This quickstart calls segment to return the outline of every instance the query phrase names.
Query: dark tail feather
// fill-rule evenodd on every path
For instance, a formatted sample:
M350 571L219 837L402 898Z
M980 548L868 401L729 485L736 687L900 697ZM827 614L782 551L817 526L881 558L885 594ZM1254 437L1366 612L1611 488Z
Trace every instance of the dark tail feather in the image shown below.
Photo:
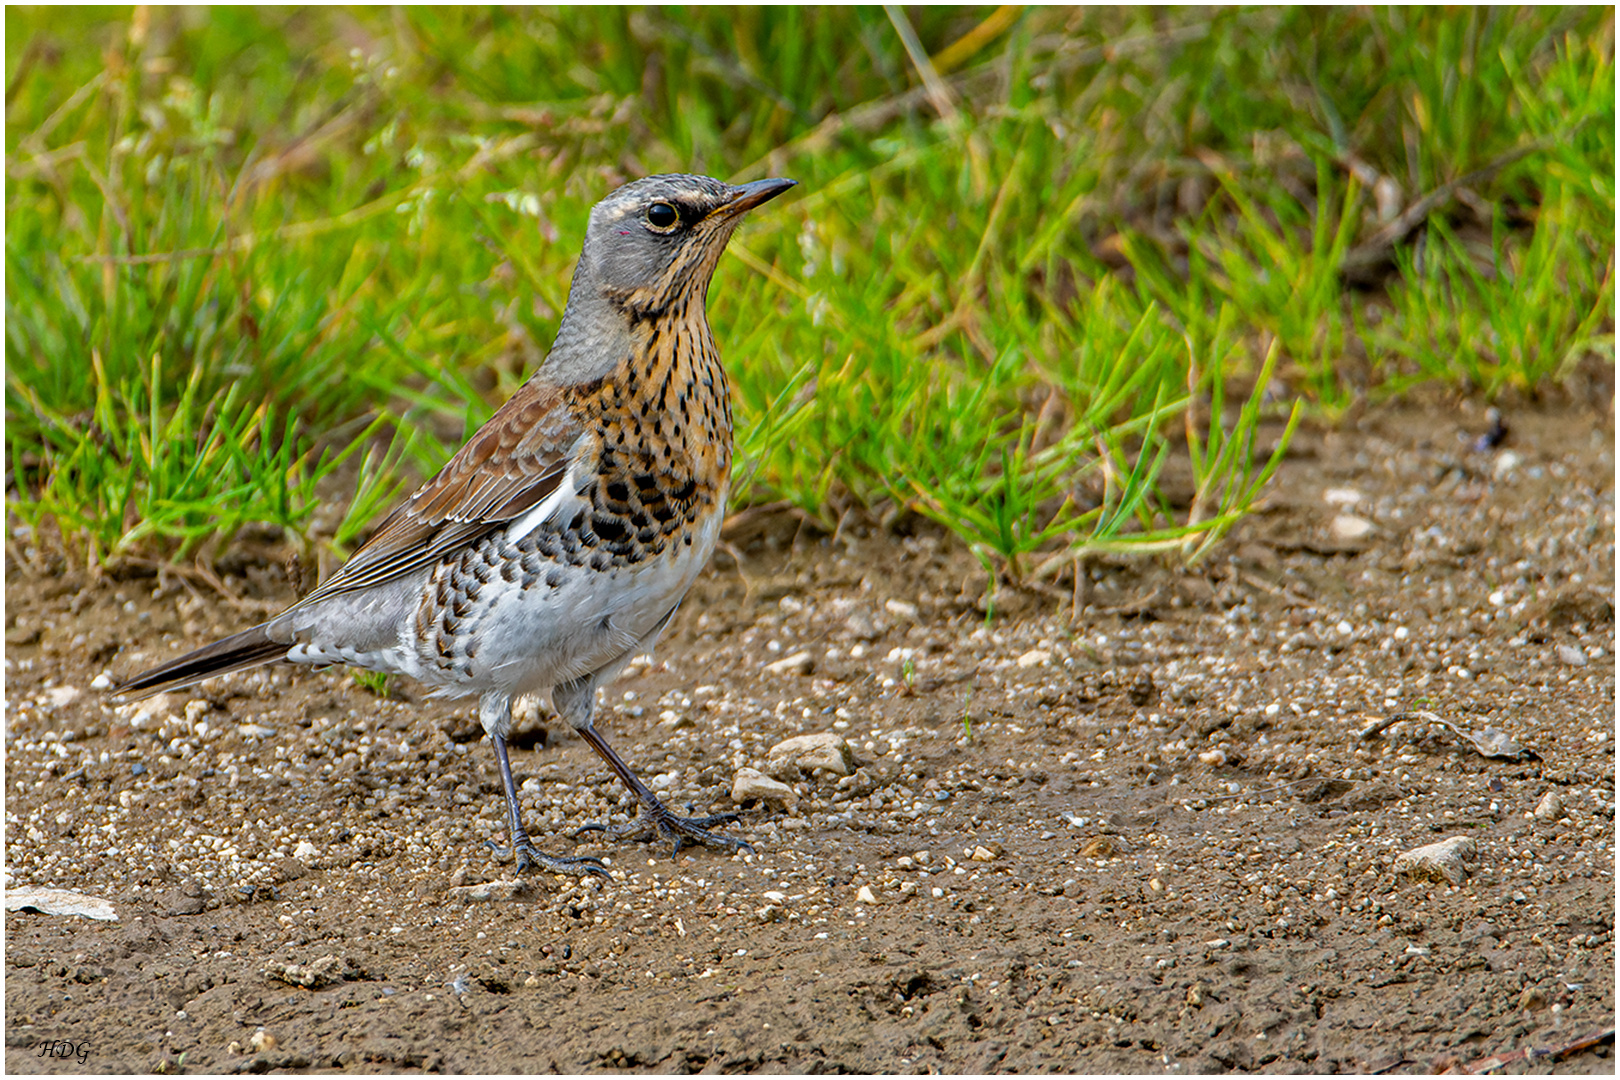
M186 687L210 678L284 659L289 649L288 644L271 640L262 625L223 639L138 675L116 688L112 693L133 701L171 690Z

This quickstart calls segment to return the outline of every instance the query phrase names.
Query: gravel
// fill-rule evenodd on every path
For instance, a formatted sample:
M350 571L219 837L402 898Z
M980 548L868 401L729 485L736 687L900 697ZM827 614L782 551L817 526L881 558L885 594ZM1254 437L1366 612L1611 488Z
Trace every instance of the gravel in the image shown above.
M1613 1019L1613 465L1610 435L1564 416L1513 418L1515 467L1499 472L1425 417L1302 436L1267 502L1196 575L1100 555L1089 562L1081 612L1043 592L1000 587L987 625L983 570L938 535L812 534L790 518L704 577L653 663L633 665L601 700L601 729L672 805L727 809L748 772L792 793L758 800L736 827L755 855L584 842L613 872L611 884L537 875L515 882L482 842L505 837L497 776L469 710L421 696L377 698L340 672L262 670L119 710L85 687L243 625L233 606L153 579L91 581L8 564L8 642L7 667L7 884L80 890L117 904L119 924L8 912L8 1065L24 1069L31 1040L62 1028L125 1048L100 1066L149 1072L185 1053L187 1068L565 1069L864 1071L1374 1070L1395 1054L1418 1063L1570 1037ZM513 757L526 824L542 848L567 854L577 825L628 821L637 808L584 746L540 707L520 725ZM295 999L264 972L328 957L357 972ZM1460 874L1409 875L1402 855L1456 839L1474 847ZM276 559L232 582L251 603L286 599ZM1461 732L1501 732L1530 753L1488 758ZM1348 547L1330 525L1351 509L1377 529ZM1455 726L1406 721L1363 736L1373 722L1421 706ZM125 645L110 662L75 641L80 634ZM776 754L803 737L836 755ZM1528 986L1548 1005L1520 1008Z

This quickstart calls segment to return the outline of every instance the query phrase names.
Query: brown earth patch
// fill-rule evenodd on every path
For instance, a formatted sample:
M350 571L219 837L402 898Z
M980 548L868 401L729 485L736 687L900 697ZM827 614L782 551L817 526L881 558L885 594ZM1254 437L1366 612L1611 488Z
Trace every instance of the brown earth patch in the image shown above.
M470 710L401 684L380 698L340 671L261 671L132 708L115 709L93 685L245 625L293 597L279 553L243 545L224 580L237 599L178 577L102 580L38 570L18 539L6 565L7 890L52 886L112 900L119 921L6 912L6 1064L9 1072L346 1070L351 1071L1428 1071L1522 1048L1556 1048L1614 1025L1613 417L1525 410L1503 450L1475 454L1461 435L1479 416L1375 413L1350 432L1303 433L1264 508L1193 575L1151 561L1093 560L1074 620L1071 582L1044 593L1002 588L987 626L982 571L939 535L814 534L782 515L736 538L744 564L718 557L658 653L606 693L602 729L674 806L728 807L733 776L789 736L832 731L850 742L856 771L796 774L793 808L752 807L738 828L758 849L752 857L581 842L613 863L611 885L511 876L481 845L503 837L496 771ZM514 756L530 830L547 850L569 851L568 829L632 809L586 746L536 711ZM1501 730L1533 752L1518 760L1488 759L1443 727L1407 722L1362 739L1368 720L1420 707L1468 730ZM1477 843L1458 885L1394 875L1396 855L1455 835ZM1509 1067L1611 1073L1610 1042ZM87 1050L86 1060L41 1055L57 1039Z

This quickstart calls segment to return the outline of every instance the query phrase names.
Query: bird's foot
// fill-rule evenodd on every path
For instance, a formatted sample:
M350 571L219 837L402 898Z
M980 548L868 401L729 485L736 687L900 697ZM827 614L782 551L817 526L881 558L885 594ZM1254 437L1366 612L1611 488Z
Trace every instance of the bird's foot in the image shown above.
M598 876L611 881L611 876L600 859L589 856L552 856L538 850L524 831L514 831L511 846L503 848L490 839L485 844L502 860L514 857L516 861L515 872L520 874L531 866L561 874L573 874L583 876Z
M635 839L652 841L660 838L673 841L672 857L677 856L685 844L701 844L734 852L743 851L753 855L754 849L747 842L711 831L710 827L739 821L741 814L729 812L698 817L681 817L657 801L650 805L644 804L637 818L619 825L586 824L573 833L576 838L585 832L599 832L616 839Z

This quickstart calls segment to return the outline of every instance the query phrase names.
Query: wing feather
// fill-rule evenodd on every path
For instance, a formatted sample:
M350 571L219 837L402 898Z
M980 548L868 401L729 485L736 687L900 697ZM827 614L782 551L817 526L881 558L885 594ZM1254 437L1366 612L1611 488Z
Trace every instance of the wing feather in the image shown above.
M567 473L570 454L584 430L561 389L532 380L519 389L447 464L387 517L372 536L339 571L298 604L301 608L333 595L378 585L436 562L450 552L522 515L556 491Z

